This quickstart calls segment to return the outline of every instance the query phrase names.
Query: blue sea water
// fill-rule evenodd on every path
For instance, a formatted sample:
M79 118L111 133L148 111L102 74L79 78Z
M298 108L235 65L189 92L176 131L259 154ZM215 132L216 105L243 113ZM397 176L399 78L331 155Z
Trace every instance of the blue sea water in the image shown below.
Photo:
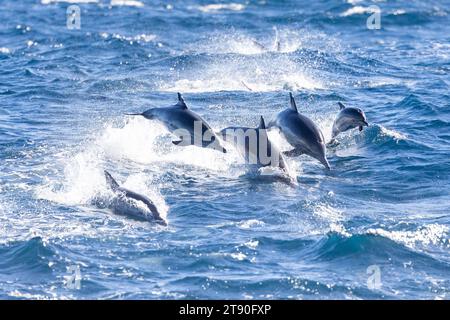
M271 0L75 1L0 1L0 299L286 299L448 299L450 286L450 1L383 1L349 0L317 1ZM172 136L158 122L123 115L155 106L167 106L176 102L176 92L181 92L190 108L204 117L217 130L232 125L256 126L262 114L269 120L288 105L288 91L294 92L300 111L315 121L329 140L338 101L365 110L370 126L362 132L353 130L340 136L338 145L327 150L332 170L326 172L317 160L304 156L287 160L296 184L254 176L233 152L222 154L213 150L171 145ZM131 220L91 206L92 198L107 191L102 170L106 168L125 186L151 197L168 218L168 228ZM66 28L66 8L74 2L80 7L80 29ZM376 5L381 11L380 29L369 29L366 22ZM274 130L270 137L286 149L285 141Z

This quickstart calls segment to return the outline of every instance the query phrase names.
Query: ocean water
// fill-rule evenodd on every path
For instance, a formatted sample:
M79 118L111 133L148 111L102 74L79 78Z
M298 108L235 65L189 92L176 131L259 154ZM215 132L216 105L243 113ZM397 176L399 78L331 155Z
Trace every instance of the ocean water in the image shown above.
M1 0L0 11L0 299L448 299L450 286L450 5L449 1L384 1L346 0L321 1L267 0L107 1ZM300 111L314 120L329 140L338 102L365 110L370 126L360 133L356 129L339 136L339 144L327 151L332 170L328 172L315 160L305 156L288 159L294 184L254 175L235 153L222 154L213 150L171 145L172 136L158 122L123 115L156 106L167 106L176 102L176 92L181 92L190 108L204 117L216 130L233 125L256 126L262 114L268 121L288 105L288 91L294 92ZM151 197L167 218L168 227L127 219L91 205L94 196L107 192L102 169L108 169L124 186ZM80 30L66 27L66 7L75 4L80 8ZM380 29L367 28L367 19L375 12L374 5L380 9ZM283 148L288 147L276 131L269 135Z

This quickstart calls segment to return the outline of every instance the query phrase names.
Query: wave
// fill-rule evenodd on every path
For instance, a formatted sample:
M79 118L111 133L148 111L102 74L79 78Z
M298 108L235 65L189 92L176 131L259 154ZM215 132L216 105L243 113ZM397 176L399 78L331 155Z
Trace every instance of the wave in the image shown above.
M393 109L403 117L407 119L408 118L420 116L427 116L434 117L438 116L437 107L429 103L422 101L416 94L410 94L404 98L393 106Z
M402 232L391 232L380 229L370 229L365 232L348 236L333 232L304 250L304 257L313 261L333 261L337 262L345 258L349 264L352 261L358 261L359 264L364 263L369 264L388 260L398 264L402 264L406 261L414 261L418 264L423 263L437 269L450 269L450 264L440 259L439 260L412 245L418 241L423 244L433 242L448 248L448 231L442 226L429 226L416 231ZM361 259L364 255L365 259Z
M368 17L372 14L379 12L381 15L381 28L385 25L392 26L422 25L434 22L438 19L445 19L449 13L446 9L436 6L432 7L414 8L389 8L382 4L378 5L365 6L359 5L353 6L340 13L339 16L342 19L348 19L352 21L355 19L360 19L360 16ZM326 20L328 22L332 22L327 20Z
M111 6L123 6L140 7L144 7L144 3L140 1L134 0L111 0L110 3Z
M107 32L102 32L101 34L100 32L100 37L104 39L116 39L128 42L131 44L134 42L143 43L145 43L153 41L157 38L157 35L153 34L144 34L146 33L136 35L134 36L127 36L116 33L111 34Z
M435 246L441 246L444 248L450 248L449 229L447 226L436 224L432 224L430 225L426 225L414 231L388 231L380 228L368 229L367 234L385 237L411 248L434 245Z
M236 279L231 279L219 276L187 276L170 282L170 286L185 288L183 299L205 299L209 298L222 299L227 296L223 295L225 291L232 296L241 299L261 299L268 300L280 297L288 299L357 299L362 296L361 291L367 296L380 299L383 293L371 292L363 287L364 285L351 284L347 285L332 283L325 279L315 279L310 271L303 277L278 274L269 272L255 280L250 273ZM204 288L201 290L192 290L192 288Z
M0 269L2 270L2 274L14 275L14 277L22 278L22 280L28 279L36 277L41 277L51 275L52 271L51 266L50 268L52 258L56 255L52 248L45 244L40 236L28 240L10 243L6 245L4 244L0 246Z
M406 151L419 150L432 150L432 148L426 144L419 142L405 134L396 130L388 128L378 124L371 124L370 126L365 128L362 132L358 132L357 129L351 130L340 134L337 138L340 144L336 147L330 147L334 151L340 156L356 155L364 152L365 148L366 149L373 153L384 153L388 150L402 150Z
M162 128L155 125L151 130L147 130L146 122L137 118L121 129L110 126L106 127L104 132L97 136L95 141L87 141L84 150L74 154L60 156L59 160L63 169L64 178L61 182L60 176L55 180L46 181L43 185L37 188L36 193L37 198L44 199L68 205L89 205L94 198L101 195L108 196L108 188L105 181L103 171L111 160L122 161L130 161L147 164L161 160L159 155L154 153L151 147L157 136L155 133ZM148 195L155 203L164 218L167 214L168 207L153 184L150 188L148 181L153 179L144 173L135 173L129 175L122 185L128 189ZM149 146L148 152L143 151L143 146Z
M41 0L41 4L48 5L46 4L59 3L75 3L73 4L80 3L99 3L99 0Z
M186 47L189 51L197 53L226 54L257 55L271 53L283 54L296 52L304 46L308 46L312 36L308 31L304 30L299 31L285 28L279 28L273 27L271 32L268 32L267 36L260 38L235 30L229 30L228 32L214 33L204 39Z
M102 131L83 143L79 151L65 151L57 155L58 171L52 179L48 179L41 186L36 189L36 197L67 205L85 205L90 204L91 200L100 194L104 194L108 190L104 177L103 170L114 164L131 172L125 180L123 186L132 190L148 195L162 212L163 217L167 214L168 208L158 190L158 186L150 182L157 180L160 175L177 167L187 168L196 168L196 170L208 170L212 172L221 173L229 171L234 174L230 167L236 162L237 153L224 155L213 150L200 148L193 146L181 147L173 146L169 132L158 122L136 117L129 120L119 127L112 124L107 124Z
M344 17L355 15L359 15L362 14L378 12L377 8L373 6L366 7L360 6L355 6L353 7L348 9L344 12L340 14L343 18Z
M161 91L175 92L204 93L208 92L229 91L243 91L264 92L284 90L317 89L321 89L325 86L321 81L314 76L312 71L306 66L295 62L287 57L280 56L276 57L262 56L257 59L248 58L236 55L223 55L213 56L200 55L196 56L186 56L183 63L183 58L177 60L177 73L173 76L160 82L157 89Z
M195 7L195 8L204 13L215 13L221 11L242 11L247 7L243 4L237 3L216 3L218 4L213 4L203 5Z
M0 54L8 55L12 52L11 51L9 48L5 47L0 47Z

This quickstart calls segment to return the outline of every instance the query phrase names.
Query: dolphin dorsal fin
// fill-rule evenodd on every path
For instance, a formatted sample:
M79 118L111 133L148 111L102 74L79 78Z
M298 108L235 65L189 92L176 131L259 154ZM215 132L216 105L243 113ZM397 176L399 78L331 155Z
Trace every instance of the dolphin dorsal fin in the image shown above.
M345 105L344 105L340 102L338 102L338 103L340 110L342 110L346 108Z
M114 179L108 171L104 170L105 177L108 184L113 191L117 190L120 187L116 180Z
M187 106L182 96L181 97L181 93L178 92L177 94L178 96L178 101L177 105L184 109L187 109Z
M290 93L290 102L291 108L293 108L297 113L298 111L295 100L291 92Z
M265 121L262 115L260 118L260 123L258 128L261 129L266 129L266 126Z

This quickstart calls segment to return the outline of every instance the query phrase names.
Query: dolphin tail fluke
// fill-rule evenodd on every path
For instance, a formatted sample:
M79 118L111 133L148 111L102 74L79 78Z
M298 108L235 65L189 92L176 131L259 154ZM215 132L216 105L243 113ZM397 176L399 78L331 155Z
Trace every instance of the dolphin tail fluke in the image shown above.
M113 191L117 190L119 188L119 184L117 182L111 175L108 171L104 170L105 177L108 184Z
M345 105L340 102L338 102L338 103L340 110L342 110L346 108Z

